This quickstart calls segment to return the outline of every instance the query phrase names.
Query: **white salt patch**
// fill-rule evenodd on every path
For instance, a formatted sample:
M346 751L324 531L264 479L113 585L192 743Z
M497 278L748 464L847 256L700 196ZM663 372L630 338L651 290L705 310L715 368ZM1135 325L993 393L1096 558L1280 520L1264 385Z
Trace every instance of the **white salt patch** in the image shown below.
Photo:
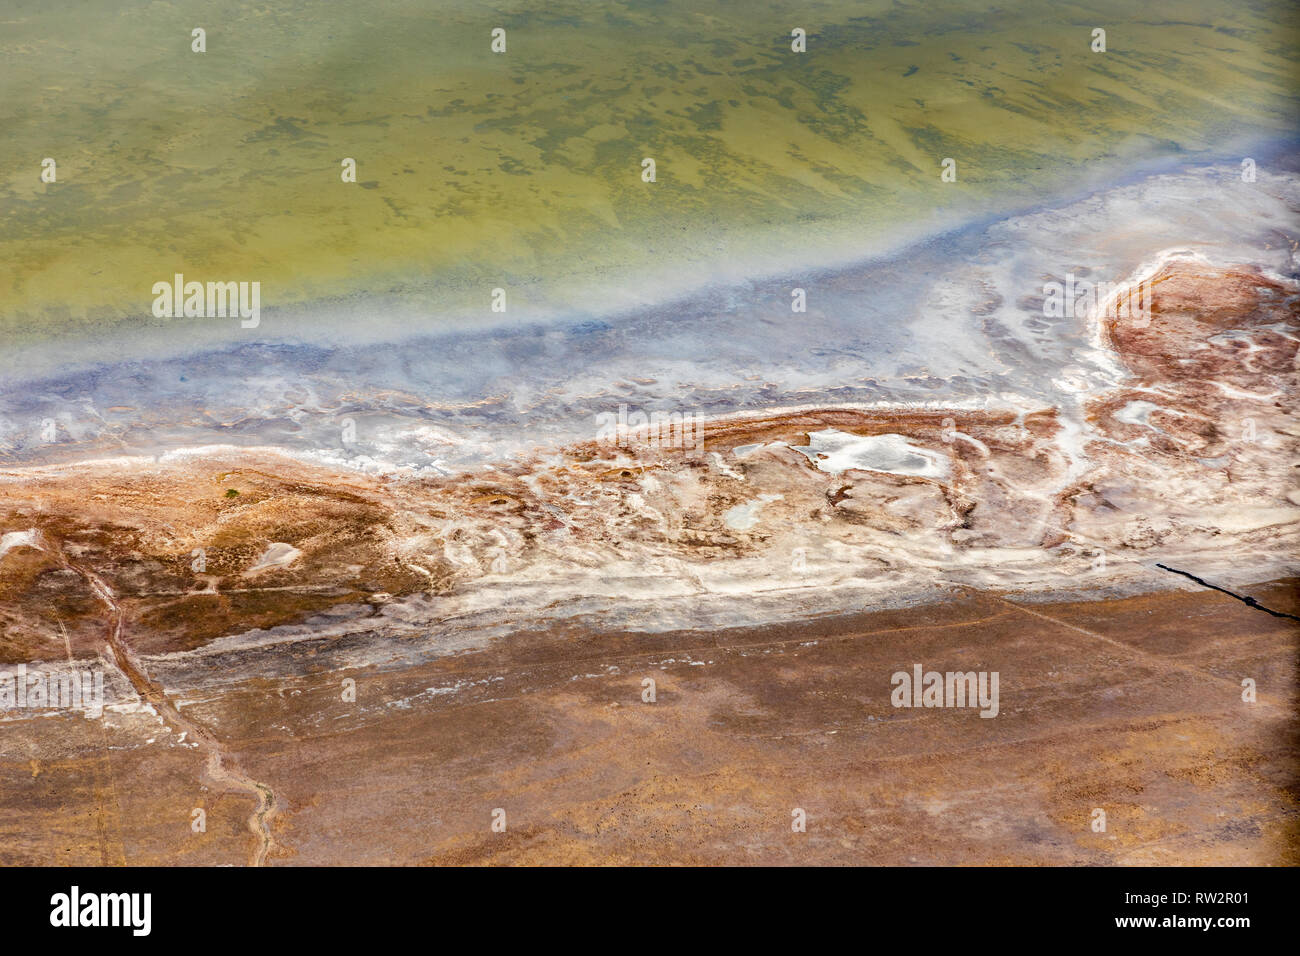
M1132 401L1125 405L1124 408L1115 413L1114 418L1122 423L1152 427L1148 420L1150 413L1159 410L1161 406L1145 401Z
M892 433L873 436L858 436L835 429L826 429L809 433L810 445L790 447L805 455L819 470L837 475L847 470L866 470L921 477L946 478L950 470L949 458L939 453L914 445L904 436Z
M40 533L38 529L30 529L25 531L17 531L5 533L0 539L0 560L10 551L20 547L28 547L38 550L44 550Z
M748 530L758 523L758 513L765 504L782 498L781 494L765 494L753 501L732 507L722 514L727 527L734 530Z
M743 480L743 476L732 469L727 465L719 453L714 452L710 454L710 458L718 472L728 477Z
M1276 391L1265 394L1251 392L1236 388L1221 382L1213 382L1227 397L1260 402L1268 402L1282 396L1282 392Z
M272 543L249 571L253 572L269 568L282 566L290 564L302 554L300 550L286 543Z

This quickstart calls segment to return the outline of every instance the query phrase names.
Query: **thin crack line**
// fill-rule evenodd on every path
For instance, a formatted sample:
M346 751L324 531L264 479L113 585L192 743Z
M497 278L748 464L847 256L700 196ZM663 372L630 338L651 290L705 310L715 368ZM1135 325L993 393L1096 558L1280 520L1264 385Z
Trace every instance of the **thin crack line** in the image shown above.
M1253 597L1238 594L1230 590L1210 583L1190 573L1157 562L1156 567L1185 577L1204 587L1223 593L1240 601L1248 606L1265 612L1275 617L1300 621L1300 616L1275 610L1260 603Z

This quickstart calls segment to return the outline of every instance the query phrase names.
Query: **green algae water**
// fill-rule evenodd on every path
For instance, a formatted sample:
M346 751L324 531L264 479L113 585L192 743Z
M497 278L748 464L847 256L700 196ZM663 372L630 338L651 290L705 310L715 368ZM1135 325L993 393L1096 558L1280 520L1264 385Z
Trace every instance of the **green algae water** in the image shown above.
M762 2L390 2L129 2L110 4L7 0L0 13L0 342L27 344L163 324L150 314L151 285L178 272L207 279L261 281L263 306L300 309L373 297L410 306L428 324L487 321L492 288L508 289L511 317L604 312L696 283L847 259L984 214L1041 202L1156 159L1221 154L1235 143L1293 136L1297 117L1297 13L1291 3L1024 3ZM345 158L356 160L357 183L341 181ZM806 53L791 50L793 29L806 30ZM40 180L46 157L57 161L57 181ZM490 50L494 28L505 29L506 52ZM206 32L206 52L191 50L193 29ZM955 160L955 182L941 181L944 159ZM645 158L656 161L655 183L642 179ZM1105 52L1092 50L1097 28L1105 29Z

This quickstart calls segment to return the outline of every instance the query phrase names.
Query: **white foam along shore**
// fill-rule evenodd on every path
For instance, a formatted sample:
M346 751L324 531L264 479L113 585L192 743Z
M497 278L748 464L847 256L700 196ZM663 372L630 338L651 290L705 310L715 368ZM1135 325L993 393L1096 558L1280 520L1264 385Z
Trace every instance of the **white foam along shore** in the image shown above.
M0 483L26 481L43 475L54 476L106 469L128 469L137 472L198 459L218 459L250 455L266 455L282 457L314 467L324 467L382 478L406 478L448 473L442 469L424 468L366 456L347 456L327 451L265 444L239 445L227 443L207 443L172 449L155 454L116 455L28 465L10 465L0 469ZM819 412L852 411L885 415L927 413L1011 413L1016 424L1032 413L1050 411L1050 407L1030 397L1003 391L997 395L951 401L936 400L923 402L889 401L829 403L824 402L755 408L705 415L701 420L706 448L709 427L755 419L781 418ZM589 435L576 437L574 441L597 440L597 430L593 424ZM646 432L650 426L628 429L632 440ZM610 460L622 460L616 446L610 450ZM427 424L411 426L416 431L428 428ZM535 450L543 453L556 451L548 448ZM400 446L400 437L393 444Z

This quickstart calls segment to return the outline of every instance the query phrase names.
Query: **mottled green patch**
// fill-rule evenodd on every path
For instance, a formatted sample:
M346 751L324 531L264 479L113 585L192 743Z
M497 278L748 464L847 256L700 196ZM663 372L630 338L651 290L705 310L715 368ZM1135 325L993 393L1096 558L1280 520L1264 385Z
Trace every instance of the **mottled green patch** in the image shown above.
M511 299L525 314L531 299L582 305L589 282L634 277L650 260L658 267L740 260L796 248L810 255L866 245L918 220L1022 204L1114 165L1163 152L1195 156L1239 137L1287 133L1296 126L1296 14L1292 4L1186 1L1176 22L1157 22L1128 0L1074 6L1010 3L991 16L983 3L909 4L832 0L810 7L759 0L670 0L630 3L559 0L542 3L393 0L323 6L301 0L93 4L10 0L0 35L0 122L6 146L0 180L0 335L9 343L152 324L150 285L179 271L195 277L262 281L264 308L383 290L437 314L487 306L487 290L511 278L532 290ZM208 30L208 54L190 53L190 30L200 24ZM40 159L58 159L58 183L40 183ZM508 29L508 53L488 52L494 26ZM808 29L808 53L790 52L791 27ZM959 162L958 184L939 183L942 158ZM1088 50L1095 25L1107 28L1109 53ZM648 155L658 163L658 183L642 183L640 163ZM340 182L342 158L357 159L358 184Z

